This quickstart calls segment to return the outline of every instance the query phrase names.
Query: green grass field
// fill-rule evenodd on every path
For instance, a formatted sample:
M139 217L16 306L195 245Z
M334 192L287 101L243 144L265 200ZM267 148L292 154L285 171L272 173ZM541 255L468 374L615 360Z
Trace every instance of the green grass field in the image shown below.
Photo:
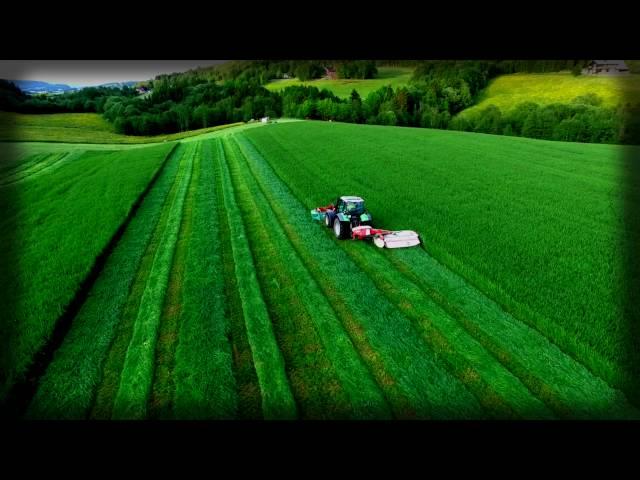
M315 122L296 122L232 129L161 146L87 152L54 144L48 153L41 144L0 167L0 179L39 191L11 216L23 230L20 244L12 244L21 267L35 261L34 251L48 252L47 267L26 297L16 288L10 292L27 305L45 301L59 306L45 311L59 313L82 275L70 277L61 289L62 275L77 263L88 265L101 249L95 246L73 256L88 228L104 240L123 223L125 210L160 165L156 179L106 259L29 402L28 418L125 419L133 418L470 419L639 418L637 350L624 319L622 271L624 258L621 165L623 147L552 142L447 131ZM330 230L310 219L309 208L333 201L338 194L363 195L378 227L416 229L422 236L425 248L381 250L367 242L337 241ZM21 320L11 339L46 339L56 316L47 318L48 329L34 329ZM20 350L24 368L39 346L19 350L15 340L7 344L3 370L13 366L11 354ZM99 204L93 195L112 198L107 186L117 181L129 193ZM30 219L45 206L59 214ZM15 368L4 393L22 370ZM79 178L67 192L65 178ZM104 205L114 205L112 214L105 217Z
M409 68L395 67L378 67L378 74L376 78L360 80L356 79L340 79L332 80L320 79L303 82L297 79L285 79L272 81L266 85L266 88L273 91L279 91L289 86L300 85L305 85L317 87L319 89L327 89L334 93L338 97L345 98L349 97L354 88L359 93L362 98L366 98L369 93L387 85L397 88L408 84L412 76L413 70Z
M555 73L525 74L520 73L508 75L502 75L491 81L488 87L484 89L476 105L465 110L461 115L467 115L483 109L489 105L494 105L500 108L503 112L507 112L519 103L532 102L542 105L571 102L575 97L590 93L594 93L601 97L604 106L616 107L621 100L635 104L640 103L640 75L614 76L595 76L583 75L575 77L570 73Z
M129 136L116 133L110 123L103 119L100 114L86 113L69 113L38 115L0 112L0 141L81 143L96 144L144 144L174 141L217 131L228 127L242 125L241 123L206 128L171 134L152 136Z

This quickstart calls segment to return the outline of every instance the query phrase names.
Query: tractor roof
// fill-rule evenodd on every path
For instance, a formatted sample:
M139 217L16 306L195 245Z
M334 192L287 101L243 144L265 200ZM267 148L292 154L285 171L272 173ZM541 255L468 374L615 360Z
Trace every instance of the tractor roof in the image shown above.
M364 202L364 201L361 197L353 196L341 196L340 199L346 202Z

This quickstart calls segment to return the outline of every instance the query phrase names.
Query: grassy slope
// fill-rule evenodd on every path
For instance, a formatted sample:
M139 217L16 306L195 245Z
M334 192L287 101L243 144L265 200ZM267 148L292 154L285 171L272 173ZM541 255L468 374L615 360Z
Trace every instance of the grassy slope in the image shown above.
M34 418L65 419L85 419L93 403L96 390L102 379L103 366L118 331L136 274L177 174L180 157L174 153L168 160L154 186L141 205L109 259L81 309L63 343L48 367L29 409L28 416Z
M49 337L59 316L89 272L95 259L124 220L136 200L160 166L173 145L162 145L129 153L117 152L100 153L87 152L77 156L67 156L63 164L49 173L21 178L16 198L6 198L11 203L2 206L5 214L0 222L1 229L12 234L2 236L0 245L6 258L18 262L19 269L14 272L4 267L0 279L4 306L13 305L15 322L3 322L0 336L7 344L2 349L2 379L1 394L23 372L35 353ZM14 183L3 184L2 189L15 187L16 179L14 175Z
M0 112L0 141L43 142L59 142L101 144L145 144L172 141L216 131L234 126L242 125L242 123L224 125L178 133L153 136L131 136L115 133L112 125L102 118L100 114L84 113L43 114L34 115L4 112Z
M360 194L367 199L375 221L386 228L414 228L423 234L428 252L507 308L517 317L524 319L610 381L620 383L630 374L635 357L623 312L622 258L627 247L619 241L624 228L622 216L621 149L613 146L569 144L442 131L306 122L247 132L247 136L269 151L271 144L280 146L279 153L268 156L277 172L309 206L328 203L338 193ZM359 174L344 175L345 169ZM382 170L375 165L394 166Z
M636 103L640 102L640 75L615 76L581 76L575 77L569 73L546 73L542 74L514 74L501 76L491 81L489 85L482 93L477 104L465 110L461 115L469 115L491 104L498 106L505 113L518 104L529 101L544 105L556 102L570 102L574 97L591 93L595 93L603 99L603 105L615 107L622 101Z
M353 89L356 89L363 99L371 92L378 89L383 86L390 85L395 88L408 84L413 71L411 68L393 67L378 67L379 73L375 79L356 80L358 79L348 79L326 80L321 79L302 82L296 79L286 79L273 81L267 84L266 88L273 91L278 91L288 86L299 85L303 85L314 86L320 89L326 88L334 93L339 97L345 98L349 97Z

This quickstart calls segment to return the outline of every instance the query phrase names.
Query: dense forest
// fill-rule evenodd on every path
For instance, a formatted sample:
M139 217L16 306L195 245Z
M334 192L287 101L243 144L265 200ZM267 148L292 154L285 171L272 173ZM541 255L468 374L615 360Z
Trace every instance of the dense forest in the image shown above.
M262 86L270 80L288 75L302 79L317 78L325 74L325 66L332 65L338 78L372 78L377 74L376 62L369 61L232 61L211 68L192 70L181 74L161 75L146 83L152 90L150 94L139 96L133 88L87 88L63 95L43 97L28 97L10 82L0 81L0 109L27 113L98 112L113 124L117 132L132 135L150 135L175 132L255 119L265 116L328 120L347 122L449 129L557 140L604 143L637 143L637 114L629 108L609 108L602 106L602 100L593 94L577 97L568 103L541 106L531 102L517 105L507 113L492 105L471 116L457 116L461 111L475 104L479 93L498 75L519 72L547 72L569 70L578 75L586 60L525 61L519 60L485 61L401 61L402 66L414 67L413 79L407 87L382 87L362 99L354 89L349 99L341 99L328 90L307 86L290 86L279 92L271 92ZM394 65L393 60L377 64Z

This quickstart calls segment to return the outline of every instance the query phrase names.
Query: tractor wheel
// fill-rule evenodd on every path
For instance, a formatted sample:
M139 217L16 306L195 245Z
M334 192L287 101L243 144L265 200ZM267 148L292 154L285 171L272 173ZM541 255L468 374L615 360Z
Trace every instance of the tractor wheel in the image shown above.
M332 226L332 221L334 217L329 215L328 212L325 216L325 225L327 228L331 228Z
M340 239L344 239L348 238L350 229L349 222L343 222L338 219L340 218L335 218L333 228L336 238Z

